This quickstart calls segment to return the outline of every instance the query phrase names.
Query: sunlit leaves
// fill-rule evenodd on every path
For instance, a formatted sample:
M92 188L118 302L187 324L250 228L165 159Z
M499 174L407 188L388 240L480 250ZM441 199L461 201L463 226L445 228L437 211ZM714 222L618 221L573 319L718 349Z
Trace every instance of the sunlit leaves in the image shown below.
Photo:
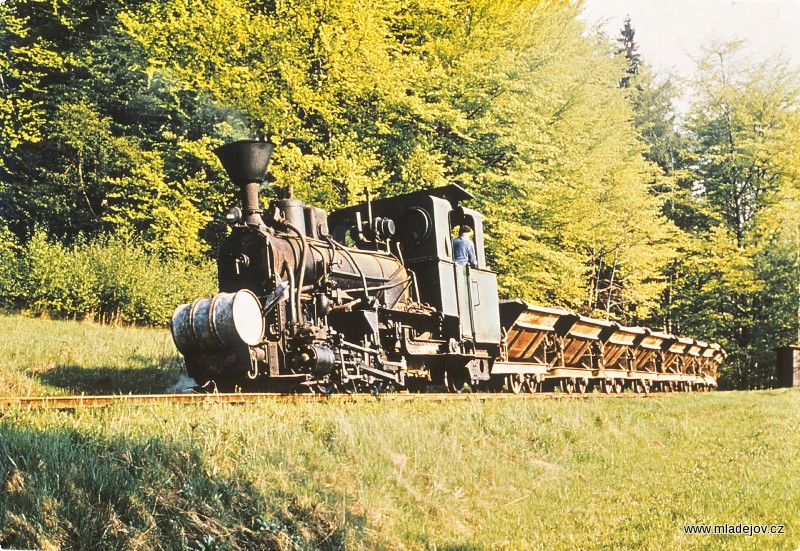
M685 276L675 280L678 300L674 306L675 321L689 327L701 327L731 351L723 383L736 387L758 387L774 382L774 348L797 339L800 273L800 209L798 201L800 186L800 144L797 111L800 106L800 75L778 58L759 62L743 59L742 43L709 46L699 63L695 86L700 92L691 110L685 170L677 175L684 188L683 206L693 210L686 228L695 231L693 245L682 261Z

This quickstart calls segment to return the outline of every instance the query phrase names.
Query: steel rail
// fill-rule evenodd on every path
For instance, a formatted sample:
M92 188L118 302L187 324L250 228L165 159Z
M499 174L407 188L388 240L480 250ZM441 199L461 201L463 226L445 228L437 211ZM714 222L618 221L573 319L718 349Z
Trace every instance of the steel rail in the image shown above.
M188 394L108 395L52 396L20 397L0 397L0 410L16 409L66 409L107 407L117 405L136 407L165 404L193 405L226 404L246 404L270 401L275 402L289 402L356 403L390 401L399 402L423 401L430 402L467 401L479 402L505 400L568 399L590 399L594 397L611 398L641 398L655 396L651 394L628 393L607 395L596 393L577 394L555 393L527 393L523 394L503 393L392 393L370 394L366 393L350 394L340 393L327 395L319 394L241 393L187 393Z

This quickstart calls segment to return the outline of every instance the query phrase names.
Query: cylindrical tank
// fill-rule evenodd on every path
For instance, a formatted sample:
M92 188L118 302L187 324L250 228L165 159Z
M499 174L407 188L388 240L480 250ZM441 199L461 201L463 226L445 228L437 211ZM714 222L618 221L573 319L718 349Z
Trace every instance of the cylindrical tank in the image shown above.
M367 295L378 298L386 307L392 307L410 296L410 275L398 258L385 252L361 250L323 241L313 240L306 255L304 278L304 286L320 280L324 276L336 284L336 288L345 291L354 291L363 290L366 282ZM299 277L302 253L302 243L292 235L279 235L268 238L277 271L286 263L295 273L295 277Z
M294 226L299 231L306 235L306 223L304 210L305 204L296 198L290 197L290 198L278 200L274 202L274 206L280 210L286 222Z
M178 307L173 314L171 326L173 339L178 350L185 356L192 356L201 353L214 353L244 344L252 346L260 342L264 333L264 322L259 301L253 293L247 290L242 290L235 293L220 293L211 298L200 298L189 304L184 304Z

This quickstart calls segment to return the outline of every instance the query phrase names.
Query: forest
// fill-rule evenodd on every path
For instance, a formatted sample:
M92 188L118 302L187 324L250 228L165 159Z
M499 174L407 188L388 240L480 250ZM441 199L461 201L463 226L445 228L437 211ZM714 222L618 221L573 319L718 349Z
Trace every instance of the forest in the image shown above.
M800 307L800 74L784 57L754 58L742 42L710 43L692 54L697 66L690 79L657 74L637 50L634 21L628 20L617 36L606 36L584 21L581 2L559 0L0 0L0 307L9 312L135 324L166 324L175 305L215 289L214 255L226 233L223 214L234 203L234 193L211 149L231 140L264 135L277 145L261 198L267 202L291 187L300 199L331 210L363 199L366 187L376 198L454 182L469 190L487 219L489 263L499 274L502 296L562 307L628 324L642 324L719 343L730 353L719 382L723 388L762 388L774 385L774 348L798 341Z

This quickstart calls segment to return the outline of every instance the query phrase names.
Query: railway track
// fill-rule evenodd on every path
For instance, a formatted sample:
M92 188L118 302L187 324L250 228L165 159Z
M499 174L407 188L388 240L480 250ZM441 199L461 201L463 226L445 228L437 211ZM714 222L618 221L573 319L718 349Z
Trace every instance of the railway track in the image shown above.
M630 393L606 395L594 393L580 394L547 393L527 394L495 393L429 393L337 394L326 395L320 394L241 393L191 393L181 394L121 395L10 397L0 397L0 410L15 409L58 409L99 408L120 405L134 407L163 404L245 404L269 401L282 402L306 402L357 403L386 401L399 402L424 401L429 402L465 401L479 402L513 400L560 399L590 399L594 397L613 398L645 398L653 395Z

